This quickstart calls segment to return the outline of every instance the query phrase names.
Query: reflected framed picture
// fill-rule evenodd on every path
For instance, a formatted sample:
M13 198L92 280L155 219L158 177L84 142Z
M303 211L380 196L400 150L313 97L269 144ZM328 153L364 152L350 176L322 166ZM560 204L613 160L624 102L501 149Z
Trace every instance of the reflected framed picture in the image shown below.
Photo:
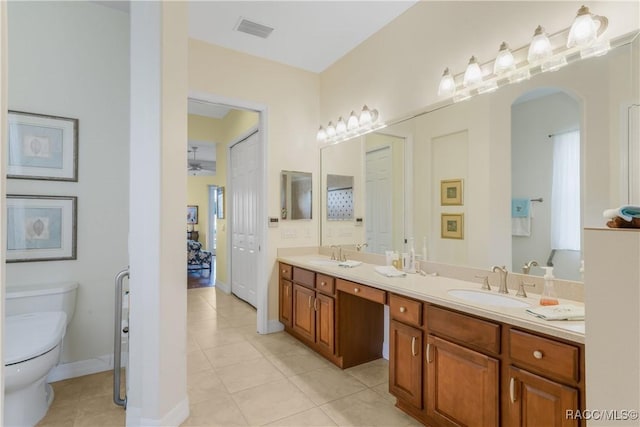
M187 224L198 224L198 205L190 205L188 206L187 207Z
M457 214L444 214L444 212L441 216L441 237L449 239L464 239L464 214L461 213Z
M225 219L224 202L225 191L224 187L218 187L217 190L217 197L216 201L217 216L218 219Z
M462 179L457 179L453 180L441 180L441 205L463 205L463 192Z
M76 260L77 235L76 231L77 209L77 198L69 196L7 195L7 241L6 262L13 262Z
M78 182L78 119L15 111L8 111L8 152L7 177L14 179L51 180Z

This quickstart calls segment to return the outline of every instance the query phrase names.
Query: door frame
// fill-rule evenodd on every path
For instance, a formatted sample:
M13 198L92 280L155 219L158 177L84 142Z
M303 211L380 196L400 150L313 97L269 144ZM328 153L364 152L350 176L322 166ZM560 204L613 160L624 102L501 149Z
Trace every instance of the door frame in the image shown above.
M257 229L259 245L257 260L257 326L257 332L261 334L269 333L268 310L268 291L267 252L268 244L267 221L260 220L266 217L267 187L268 119L268 109L266 105L244 100L199 91L189 90L188 99L214 104L222 104L237 109L254 111L260 115L257 128L259 141L259 161L261 184L258 190L258 225ZM227 289L223 289L226 293L230 293L231 284L231 238L227 238L226 248L228 255L225 266L229 275ZM230 147L256 130L255 127L228 144L226 148L227 163L230 161ZM227 183L227 199L233 190L230 186L230 168L227 167L226 177ZM227 220L227 235L231 236L233 232L233 224ZM229 202L225 205L230 219L232 206Z

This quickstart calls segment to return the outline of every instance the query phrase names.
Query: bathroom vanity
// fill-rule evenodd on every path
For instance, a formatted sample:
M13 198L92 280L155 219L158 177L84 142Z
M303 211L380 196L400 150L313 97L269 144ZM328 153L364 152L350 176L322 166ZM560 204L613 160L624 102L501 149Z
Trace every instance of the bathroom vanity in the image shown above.
M528 314L523 307L495 307L459 299L448 293L453 289L479 287L481 285L451 278L413 275L399 278L387 278L375 272L373 264L365 264L349 269L318 262L317 255L279 257L279 314L286 331L341 368L345 368L382 357L384 334L384 305L389 306L389 392L397 398L396 406L428 426L521 426L572 426L581 424L566 415L585 408L584 322L543 321ZM534 306L538 300L529 297L525 301Z

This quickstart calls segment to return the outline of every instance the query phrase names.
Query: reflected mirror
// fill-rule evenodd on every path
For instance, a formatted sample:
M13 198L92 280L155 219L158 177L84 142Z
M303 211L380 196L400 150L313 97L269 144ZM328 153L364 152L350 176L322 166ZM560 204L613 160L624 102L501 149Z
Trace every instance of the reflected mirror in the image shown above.
M449 105L428 107L425 112L367 135L321 148L322 189L326 188L326 174L354 175L354 216L363 218L364 227L321 220L321 245L370 243L369 227L377 221L375 214L391 206L392 219L383 222L390 226L380 232L391 236L391 244L369 244L367 250L378 253L390 250L407 251L406 242L413 237L417 255L426 252L430 261L487 269L494 265L507 265L512 271L520 272L524 262L534 259L545 266L553 248L551 227L557 216L552 210L553 163L551 154L555 139L567 131L578 131L578 161L571 162L577 169L579 188L572 189L579 203L570 222L580 228L605 226L601 215L605 209L627 204L629 171L634 172L628 153L640 146L639 137L629 132L627 111L640 97L638 58L640 47L636 32L612 42L613 49L605 56L574 61L557 71L535 74L530 80L502 87L496 92L473 97L466 101ZM376 151L367 142L380 136L394 136L403 141L402 163L393 171L394 187L374 190L367 174L367 153ZM559 245L551 261L557 270L553 273L560 279L580 280L581 243L579 235L570 246ZM545 243L537 249L527 248L537 237L513 236L512 199L543 199L531 203L531 232L544 236ZM440 191L442 180L462 181L464 194L459 205L442 204ZM442 215L463 216L461 238L442 237ZM537 120L542 111L557 111L562 108L568 121L544 124ZM532 268L530 274L543 275L542 269ZM533 110L528 112L518 118L518 110ZM320 200L324 207L327 199L324 193ZM545 188L532 186L545 182Z
M311 173L294 171L287 171L283 170L281 173L281 219L286 220L307 220L312 218L312 177Z
M327 177L327 192L326 196L327 218L328 221L336 221L353 220L354 216L353 202L354 198L353 190L354 176L349 176L329 174Z

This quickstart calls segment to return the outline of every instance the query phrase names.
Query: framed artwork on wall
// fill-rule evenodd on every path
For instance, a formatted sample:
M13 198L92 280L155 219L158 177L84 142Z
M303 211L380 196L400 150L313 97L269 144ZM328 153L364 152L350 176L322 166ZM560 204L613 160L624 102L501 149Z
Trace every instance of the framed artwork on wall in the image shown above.
M15 111L8 111L8 150L7 177L14 179L53 180L78 182L78 119Z
M217 218L220 219L224 219L225 215L224 206L224 197L225 191L224 187L218 187L217 190Z
M464 239L464 214L461 213L457 214L441 214L441 237L449 239Z
M456 179L452 180L441 180L441 205L463 205L463 196L462 179Z
M198 224L198 206L196 205L188 205L187 208L187 224Z
M51 261L58 260L75 260L77 243L77 197L67 196L7 195L7 247L6 258L7 262Z

